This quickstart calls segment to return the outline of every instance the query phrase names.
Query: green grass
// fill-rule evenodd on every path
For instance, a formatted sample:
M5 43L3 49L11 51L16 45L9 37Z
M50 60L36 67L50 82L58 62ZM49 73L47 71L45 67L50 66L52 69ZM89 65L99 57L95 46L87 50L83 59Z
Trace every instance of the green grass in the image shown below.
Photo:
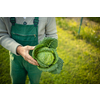
M59 18L55 20L58 21L57 24L58 44L59 42L57 50L59 56L63 59L64 63L63 68L60 74L52 74L47 72L43 72L41 76L40 83L41 84L100 84L100 51L99 47L95 45L96 44L90 41L87 41L86 38L82 38L85 36L76 37L78 36L76 35L78 31L79 24L77 23L73 20L68 21L64 18L62 20ZM9 64L9 54L8 50L4 49L1 45L0 47L0 83L3 84L11 84L10 74L9 71L10 71ZM91 26L90 28L89 24L86 28L83 24L82 29L80 34L83 35L82 33L84 30L85 35L87 36L92 36L88 33L94 30L96 31L99 27L97 23L95 27ZM100 35L99 34L95 34L95 31L93 34L96 36ZM28 82L28 76L26 82L27 84ZM88 35L86 35L87 32ZM64 21L65 19L66 21Z
M71 19L70 20L65 18L60 18L62 17L58 18L60 17L56 18L57 24L58 25L65 30L67 30L71 31L71 32L78 40L78 38L81 39L79 38L86 40L86 42L90 43L95 46L100 48L100 24L96 23L97 24L93 23L91 24L89 20L86 24L87 25L83 24L82 24L81 28L80 35L78 35L79 25L80 23L79 22L81 21L77 22L75 20ZM83 19L84 21L84 18Z
M10 84L11 83L10 74L9 75L10 71L10 67L9 64L10 66L9 55L9 51L4 48L0 45L0 83L5 84Z
M44 73L43 71L40 83L43 84L43 83L48 84L87 84L91 83L93 84L100 83L100 78L99 80L100 72L100 53L99 49L91 45L86 43L85 40L77 39L71 34L70 35L70 31L66 30L66 31L58 27L57 27L59 39L59 47L57 49L59 56L64 60L64 64L63 69L59 75L55 75L48 73Z

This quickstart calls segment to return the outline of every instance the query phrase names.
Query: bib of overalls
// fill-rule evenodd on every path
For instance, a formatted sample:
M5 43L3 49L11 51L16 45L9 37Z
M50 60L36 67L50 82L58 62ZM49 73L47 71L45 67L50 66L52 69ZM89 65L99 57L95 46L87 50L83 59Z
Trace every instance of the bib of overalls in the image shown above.
M38 17L35 17L34 22L34 24L32 25L27 25L17 24L16 21L13 25L12 23L11 32L11 38L12 38L17 42L21 44L22 46L31 45L29 46L34 46L38 44Z

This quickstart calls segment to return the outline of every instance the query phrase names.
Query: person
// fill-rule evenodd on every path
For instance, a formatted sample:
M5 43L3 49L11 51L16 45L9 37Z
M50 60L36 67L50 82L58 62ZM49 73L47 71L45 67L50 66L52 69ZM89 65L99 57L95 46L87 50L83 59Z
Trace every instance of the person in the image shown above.
M34 59L32 57L32 50L34 50L35 46L45 37L49 37L56 38L57 40L58 36L57 35L56 22L54 17L0 17L0 44L5 48L11 52L9 52L10 56L10 73L12 84L25 84L26 78L27 74L28 75L30 83L31 84L39 84L39 82L41 75L42 72L37 68L38 62Z

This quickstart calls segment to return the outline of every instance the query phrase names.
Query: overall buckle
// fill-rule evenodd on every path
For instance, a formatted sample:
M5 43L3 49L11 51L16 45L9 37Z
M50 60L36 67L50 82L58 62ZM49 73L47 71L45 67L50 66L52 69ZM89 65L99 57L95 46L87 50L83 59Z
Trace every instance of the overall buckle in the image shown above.
M15 17L11 17L10 20L10 22L13 24L11 25L15 25L16 21L16 18Z
M39 20L38 19L34 19L33 23L34 23L35 26L37 26L39 22Z

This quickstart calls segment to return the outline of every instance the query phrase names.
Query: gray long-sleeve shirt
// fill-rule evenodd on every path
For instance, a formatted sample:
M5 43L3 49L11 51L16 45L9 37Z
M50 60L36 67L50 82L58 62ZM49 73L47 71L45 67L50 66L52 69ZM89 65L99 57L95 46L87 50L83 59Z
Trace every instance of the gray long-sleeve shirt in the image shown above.
M15 40L10 37L12 35L10 34L12 23L11 25L10 18L11 17L1 17L0 20L0 44L5 48L13 53L17 55L16 50L16 48L20 45L22 44L17 43ZM55 38L57 39L58 37L56 33L57 33L56 26L56 22L54 17L39 17L38 32L38 39L39 43L44 37L50 37ZM16 17L16 23L21 24L23 24L24 21L28 22L27 23L27 25L29 25L33 24L33 21L34 17L26 17L26 19L25 19L22 17Z

